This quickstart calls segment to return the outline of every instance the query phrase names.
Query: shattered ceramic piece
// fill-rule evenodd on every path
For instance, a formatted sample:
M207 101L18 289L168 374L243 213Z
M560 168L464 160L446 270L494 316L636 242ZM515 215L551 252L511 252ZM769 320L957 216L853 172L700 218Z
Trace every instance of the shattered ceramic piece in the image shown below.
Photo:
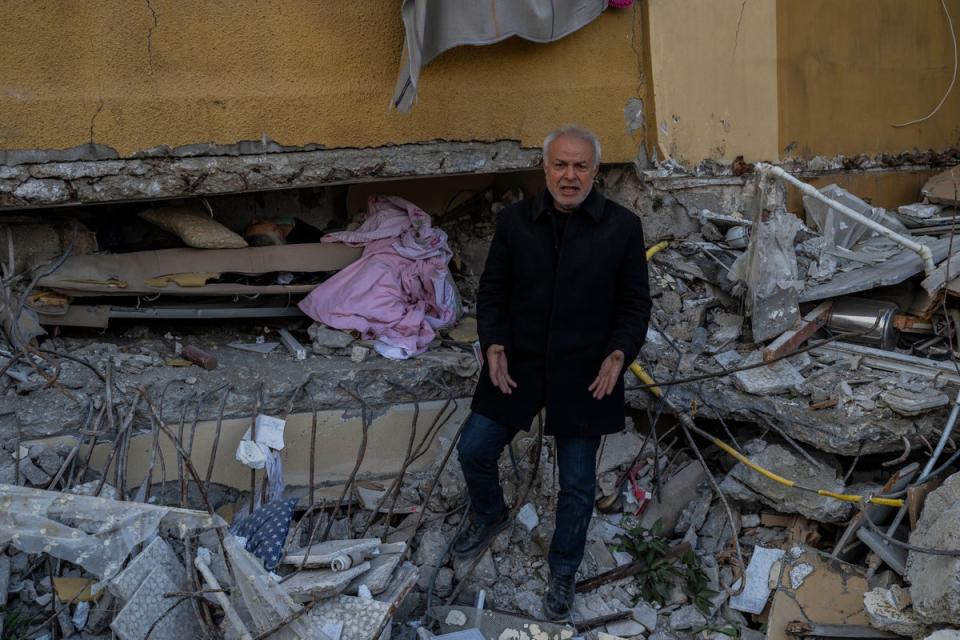
M123 608L114 619L109 627L123 640L141 640L153 626L150 638L154 640L182 640L186 637L199 637L201 633L189 602L185 600L176 605L177 599L164 598L164 593L183 591L183 585L176 582L168 575L165 568L156 568L148 574Z

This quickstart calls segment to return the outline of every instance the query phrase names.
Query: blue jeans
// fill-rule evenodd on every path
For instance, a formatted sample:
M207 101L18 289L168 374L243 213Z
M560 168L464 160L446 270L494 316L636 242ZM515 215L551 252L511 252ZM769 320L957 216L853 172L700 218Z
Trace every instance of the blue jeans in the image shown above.
M548 556L550 571L556 575L574 575L583 557L588 527L593 511L596 481L596 455L601 437L572 438L559 436L556 440L560 487L554 533ZM517 430L500 424L476 413L470 413L458 444L458 455L470 496L472 516L480 525L495 522L507 511L499 478L498 461L503 450L517 434Z

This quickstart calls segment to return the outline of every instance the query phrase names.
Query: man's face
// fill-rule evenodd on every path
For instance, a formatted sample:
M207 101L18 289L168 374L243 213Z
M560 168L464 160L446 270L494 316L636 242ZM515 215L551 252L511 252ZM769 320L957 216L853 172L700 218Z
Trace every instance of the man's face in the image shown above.
M588 197L598 169L595 165L593 144L576 136L559 136L548 147L544 166L547 188L553 199L555 207L561 211L572 212Z

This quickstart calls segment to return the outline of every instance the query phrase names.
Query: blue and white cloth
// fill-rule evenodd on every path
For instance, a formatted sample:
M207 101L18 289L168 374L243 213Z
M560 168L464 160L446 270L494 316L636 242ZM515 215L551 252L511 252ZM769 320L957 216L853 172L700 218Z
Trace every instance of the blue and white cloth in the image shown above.
M231 533L246 540L245 549L264 561L264 568L271 572L278 566L284 554L284 549L294 510L298 500L295 498L286 500L276 500L258 508L251 514L243 517L229 528Z

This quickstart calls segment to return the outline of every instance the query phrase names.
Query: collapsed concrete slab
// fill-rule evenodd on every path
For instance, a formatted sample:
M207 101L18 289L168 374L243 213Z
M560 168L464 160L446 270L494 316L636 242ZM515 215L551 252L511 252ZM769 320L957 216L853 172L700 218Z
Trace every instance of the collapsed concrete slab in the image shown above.
M722 482L721 489L733 499L748 502L759 500L768 506L782 512L801 514L819 522L844 522L854 510L851 504L793 488L774 482L742 464L738 464ZM786 447L778 444L769 444L761 440L753 440L744 445L745 452L756 464L783 477L796 481L807 487L840 493L844 493L844 485L835 461L828 456L816 452L811 454L819 465L819 469Z
M942 623L954 623L960 619L960 558L953 556L933 555L911 550L908 555L906 577L910 584L910 592L914 610L921 620L931 624ZM910 544L918 547L945 550L960 550L960 472L949 477L942 486L928 495L921 517L910 536Z

